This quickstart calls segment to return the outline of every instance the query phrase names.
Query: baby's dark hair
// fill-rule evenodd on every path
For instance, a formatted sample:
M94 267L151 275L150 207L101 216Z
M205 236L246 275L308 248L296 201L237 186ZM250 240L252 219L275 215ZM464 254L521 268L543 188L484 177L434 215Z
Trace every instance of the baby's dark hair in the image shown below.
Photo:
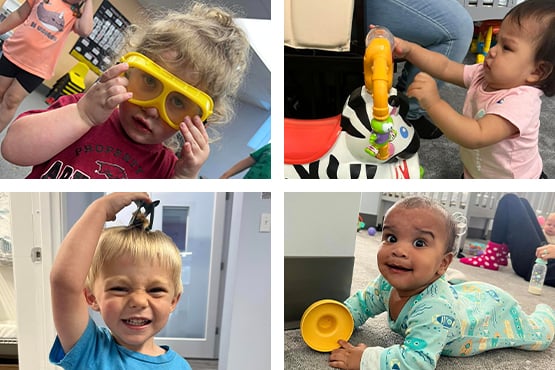
M390 210L396 207L401 207L409 209L415 209L424 208L433 210L441 216L445 221L445 227L447 234L447 238L445 248L446 253L455 253L456 249L455 242L457 234L457 228L455 220L449 212L439 203L433 200L423 196L413 195L399 200Z
M527 0L522 2L510 10L505 17L505 19L520 26L526 21L531 21L538 26L538 31L535 37L535 45L536 49L535 62L539 64L543 77L537 82L535 86L543 91L545 95L549 97L555 95L555 0Z

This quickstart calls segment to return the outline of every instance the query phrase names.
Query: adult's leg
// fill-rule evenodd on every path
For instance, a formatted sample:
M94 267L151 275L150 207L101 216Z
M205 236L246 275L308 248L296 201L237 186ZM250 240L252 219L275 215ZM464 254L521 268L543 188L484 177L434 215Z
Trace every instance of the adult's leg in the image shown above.
M365 4L366 8L365 20L367 24L384 25L396 36L418 44L428 49L445 55L450 59L461 63L467 53L468 53L474 30L473 21L466 9L456 0L431 1L427 0L366 0ZM396 86L400 92L405 92L419 70L407 61ZM425 112L419 105L416 99L409 99L409 111L405 119L416 120L423 116Z
M3 131L12 120L20 104L30 93L15 79L10 77L0 76L0 132Z
M534 211L527 200L519 197L514 194L506 194L499 201L493 223L491 236L490 240L496 243L502 243L506 244L511 254L511 260L514 271L527 280L529 280L531 272L535 259L535 254L536 248L545 243L546 240L536 215Z

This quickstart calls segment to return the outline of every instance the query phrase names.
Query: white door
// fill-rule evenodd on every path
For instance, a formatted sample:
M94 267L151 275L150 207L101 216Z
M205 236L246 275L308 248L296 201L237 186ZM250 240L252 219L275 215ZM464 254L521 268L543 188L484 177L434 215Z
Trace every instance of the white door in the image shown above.
M190 358L217 358L217 331L218 303L222 257L226 199L225 193L173 193L151 192L151 199L160 201L154 212L153 229L163 231L172 237L181 251L183 265L182 278L184 289L180 302L163 330L159 334L156 341L160 344L166 344L183 356ZM99 197L103 193L64 193L67 220L65 233L92 200ZM131 204L118 214L116 221L107 223L107 225L127 225L136 206ZM100 317L94 312L93 316L97 322L101 323Z
M48 361L48 354L55 337L55 331L52 318L50 298L49 275L53 259L53 246L59 245L61 238L61 205L59 193L10 193L11 229L13 248L13 266L17 314L19 369L23 370L46 369L56 369Z

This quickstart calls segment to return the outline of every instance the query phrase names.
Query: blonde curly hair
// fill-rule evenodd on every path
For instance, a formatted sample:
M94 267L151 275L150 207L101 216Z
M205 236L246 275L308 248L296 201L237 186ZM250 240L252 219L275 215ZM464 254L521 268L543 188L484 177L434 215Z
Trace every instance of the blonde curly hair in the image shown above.
M149 13L145 18L148 22L143 26L133 25L128 28L126 45L123 52L136 51L154 60L160 60L163 51L171 51L176 57L171 60L162 60L165 64L179 68L188 68L198 76L196 86L211 96L214 102L214 113L206 120L212 130L215 124L225 124L233 118L235 99L249 65L250 57L250 45L245 33L234 21L234 13L230 10L194 1L179 11L173 10L160 11L156 14ZM217 131L211 130L211 141L217 140ZM165 144L171 147L176 146Z

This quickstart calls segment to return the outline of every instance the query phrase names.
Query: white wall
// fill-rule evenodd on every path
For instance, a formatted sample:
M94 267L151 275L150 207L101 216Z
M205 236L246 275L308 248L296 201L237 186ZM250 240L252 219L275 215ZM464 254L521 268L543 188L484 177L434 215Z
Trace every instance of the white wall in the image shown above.
M271 369L271 327L270 323L271 311L271 264L270 233L263 233L259 231L261 213L270 213L270 200L261 199L261 193L234 193L233 210L230 234L229 254L223 308L220 344L219 363L219 370L233 370L237 369L248 370Z
M380 199L380 192L372 192L370 193L362 193L361 196L360 213L372 215L377 215Z
M354 256L356 229L361 198L361 193L284 193L284 237L285 243L284 248L286 257L299 256Z

